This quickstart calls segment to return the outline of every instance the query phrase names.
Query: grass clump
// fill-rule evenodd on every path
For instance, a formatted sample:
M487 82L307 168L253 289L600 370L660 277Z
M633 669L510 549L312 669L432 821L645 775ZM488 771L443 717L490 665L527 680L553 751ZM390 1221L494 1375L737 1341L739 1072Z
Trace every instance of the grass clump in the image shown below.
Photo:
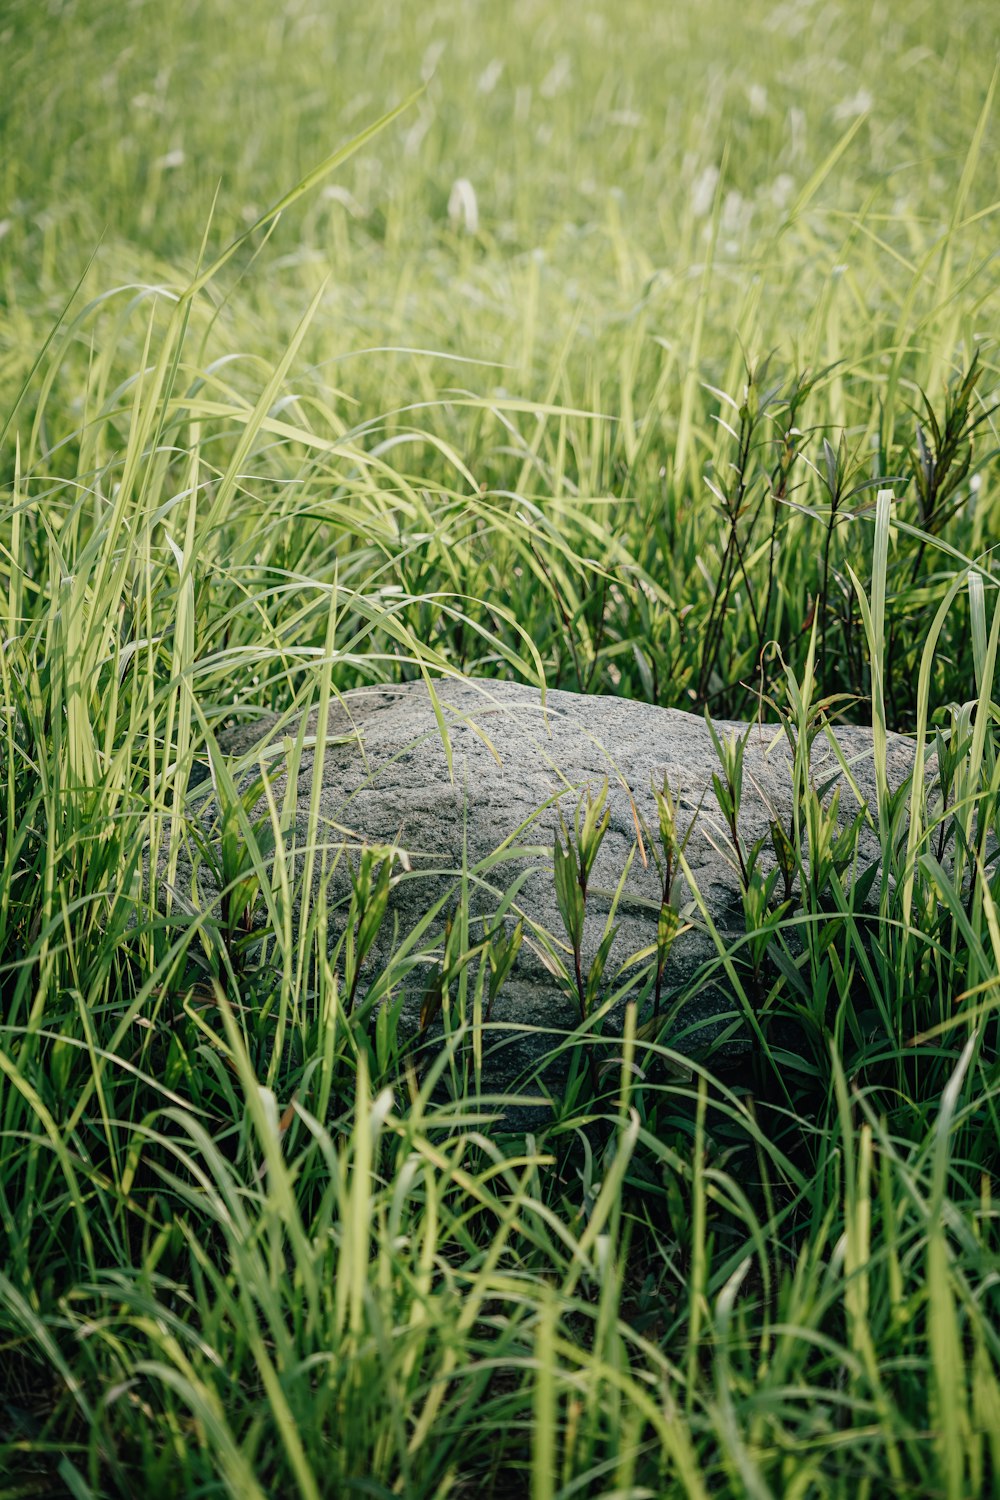
M13 1495L527 1495L982 1496L998 1487L997 1128L997 513L994 30L989 6L967 4L960 29L938 8L827 4L592 7L573 21L545 0L513 8L373 5L350 21L297 4L111 8L77 0L40 7L15 0L0 18L6 58L0 215L0 1487ZM491 1009L531 923L482 929L470 918L467 870L412 933L388 932L400 850L352 850L294 818L265 775L248 787L218 743L229 724L285 714L293 765L302 713L356 686L452 673L507 677L750 718L763 702L793 754L796 818L765 849L740 844L741 747L721 730L715 792L748 932L693 981L728 984L753 1048L742 1075L670 1051L670 946L685 921L711 927L707 908L678 909L688 824L665 786L644 839L662 886L656 949L613 1067L585 1035L620 977L584 967L578 935L602 804L586 802L553 857L571 950L561 981L580 1009L570 1090L547 1131L516 1137L476 1088ZM880 793L866 825L840 832L809 770L809 746L836 717L873 724ZM447 1025L445 1046L422 1075L396 1024L406 992ZM194 911L175 876L198 837L221 900ZM885 773L889 731L913 735L914 774L894 791ZM328 875L353 859L349 917L336 945ZM204 773L224 814L214 841L198 821Z

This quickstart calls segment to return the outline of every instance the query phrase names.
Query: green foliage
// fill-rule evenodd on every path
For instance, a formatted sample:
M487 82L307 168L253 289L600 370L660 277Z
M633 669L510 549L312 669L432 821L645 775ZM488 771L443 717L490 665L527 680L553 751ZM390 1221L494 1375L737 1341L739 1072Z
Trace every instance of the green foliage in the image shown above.
M993 8L824 4L593 5L577 16L551 3L333 7L12 0L0 16L0 997L0 1491L11 1496L656 1496L983 1496L1000 1483L998 917L996 276ZM330 703L351 687L452 673L504 676L751 718L763 704L786 736L795 814L749 845L740 826L744 740L721 725L713 792L740 886L747 937L727 949L689 875L690 808L664 784L629 856L656 867L656 943L624 974L609 969L618 893L592 932L596 862L609 826L608 788L584 794L550 847L563 933L540 933L498 851L478 868L449 871L412 932L390 916L394 885L421 877L398 848L366 849L323 813L320 776ZM481 1089L484 1051L508 1040L496 1005L526 944L548 963L580 1021L555 1049L570 1071L552 1126L516 1135ZM814 776L811 755L838 716L874 724L878 800L868 811ZM675 1053L686 1000L707 984L728 989L743 1052ZM223 729L280 712L283 790L268 753L223 754ZM684 986L673 983L672 947L689 924L717 938L718 956ZM889 729L913 733L915 773L894 791L886 774ZM603 1026L616 998L643 981L619 1039ZM425 1035L404 1042L403 1007L422 1015Z

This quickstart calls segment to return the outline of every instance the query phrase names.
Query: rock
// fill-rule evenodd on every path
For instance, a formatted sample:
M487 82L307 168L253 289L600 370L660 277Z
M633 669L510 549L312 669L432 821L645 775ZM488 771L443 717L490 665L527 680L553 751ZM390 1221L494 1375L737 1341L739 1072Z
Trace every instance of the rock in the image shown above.
M720 764L703 718L617 698L548 691L510 683L443 679L434 684L451 749L451 769L429 691L423 682L353 691L330 711L318 809L332 848L364 843L400 846L411 869L394 884L384 933L410 931L436 899L455 891L463 862L476 873L469 905L473 915L492 918L511 883L519 882L505 922L509 932L518 913L524 916L526 940L493 1008L482 1079L485 1091L509 1089L553 1046L553 1032L571 1032L579 1023L579 1010L560 988L544 957L546 937L565 943L553 877L552 846L561 811L570 827L582 790L608 784L609 826L590 881L584 942L585 966L598 946L614 891L631 856L617 911L618 928L605 973L612 980L626 958L654 944L661 885L652 859L645 868L637 848L637 813L655 831L658 823L652 788L667 783L681 810L680 829L695 821L685 853L694 879L723 942L733 944L745 933L739 881L729 857L731 842L710 783ZM775 724L752 728L745 754L739 829L745 849L764 838L763 866L774 868L769 831L772 816L789 828L792 808L788 743ZM680 1051L694 1052L721 1038L731 1052L748 1046L748 1033L721 967L678 1008L667 1041ZM286 794L282 744L299 726L259 720L222 737L223 748L251 781L263 752L279 809ZM685 886L679 900L694 924L675 940L665 975L667 1010L718 950ZM835 732L863 799L876 807L871 731L847 726ZM841 781L840 822L849 824L859 807L823 734L813 746L813 781ZM313 776L316 713L311 715L295 793L297 838L304 844ZM402 1008L401 1030L415 1036L429 968L425 962L411 974ZM913 765L907 741L891 736L888 766L890 786L903 782ZM342 932L350 881L342 858L328 887L340 904L330 943ZM877 840L867 829L860 834L860 867L878 858ZM208 829L218 809L213 793L199 815ZM620 1029L624 999L607 1018L605 1032ZM389 957L385 942L368 961L371 974ZM505 858L481 868L506 843ZM208 883L203 870L198 877L203 900ZM720 733L748 726L722 723Z

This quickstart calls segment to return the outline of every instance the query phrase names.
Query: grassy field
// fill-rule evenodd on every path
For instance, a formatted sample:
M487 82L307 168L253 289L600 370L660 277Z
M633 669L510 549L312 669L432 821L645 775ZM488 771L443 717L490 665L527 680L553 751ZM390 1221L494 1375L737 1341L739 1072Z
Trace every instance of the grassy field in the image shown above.
M999 484L996 7L851 0L449 3L192 0L0 0L0 1453L0 1497L296 1497L961 1497L1000 1493L1000 1129L997 689ZM798 750L800 820L787 854L792 901L750 873L742 889L749 940L719 963L763 1034L799 1040L755 1049L743 1073L671 1054L669 1015L651 1023L651 976L614 1077L580 1068L550 1130L506 1136L461 1077L475 1000L504 959L457 917L468 952L405 945L383 974L358 973L362 936L380 921L378 863L358 879L345 941L330 954L324 881L293 931L294 885L339 857L313 808L306 860L248 819L217 737L227 726L423 672L500 676L744 718L783 716ZM805 771L808 738L834 716L874 725L878 765L887 727L915 737L914 781L870 811L884 853L868 915ZM191 830L192 770L211 759L227 814L218 860L225 900L206 914L165 892ZM426 983L453 990L446 1053L420 1080L392 1025L393 1002ZM926 789L920 767L935 753L946 797Z

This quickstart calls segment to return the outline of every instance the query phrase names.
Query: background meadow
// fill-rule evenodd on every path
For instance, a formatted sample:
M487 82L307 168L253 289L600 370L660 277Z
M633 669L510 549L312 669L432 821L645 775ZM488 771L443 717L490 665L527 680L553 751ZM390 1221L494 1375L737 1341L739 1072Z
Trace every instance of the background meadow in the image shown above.
M0 1495L812 1496L985 1495L1000 1483L997 1306L997 716L997 26L993 7L838 3L397 4L5 2L0 23ZM747 945L724 959L737 999L772 1038L735 1078L710 1056L680 1062L640 1002L631 1061L594 1090L580 1067L547 1132L508 1136L476 1092L469 1026L491 966L465 925L466 957L419 938L378 975L355 980L350 945L329 950L323 882L299 934L289 920L302 860L272 856L275 829L251 825L216 737L227 725L423 671L502 676L744 718L784 715L802 745L826 713L911 733L944 774L945 801L916 782L872 811L884 852L871 920L804 778L794 903L746 887ZM202 912L149 879L193 843L198 770L210 765L227 807L219 906ZM447 1066L419 1077L391 1022L395 1000L433 982L449 994ZM350 858L312 818L319 861ZM361 882L348 921L357 932L374 898Z

